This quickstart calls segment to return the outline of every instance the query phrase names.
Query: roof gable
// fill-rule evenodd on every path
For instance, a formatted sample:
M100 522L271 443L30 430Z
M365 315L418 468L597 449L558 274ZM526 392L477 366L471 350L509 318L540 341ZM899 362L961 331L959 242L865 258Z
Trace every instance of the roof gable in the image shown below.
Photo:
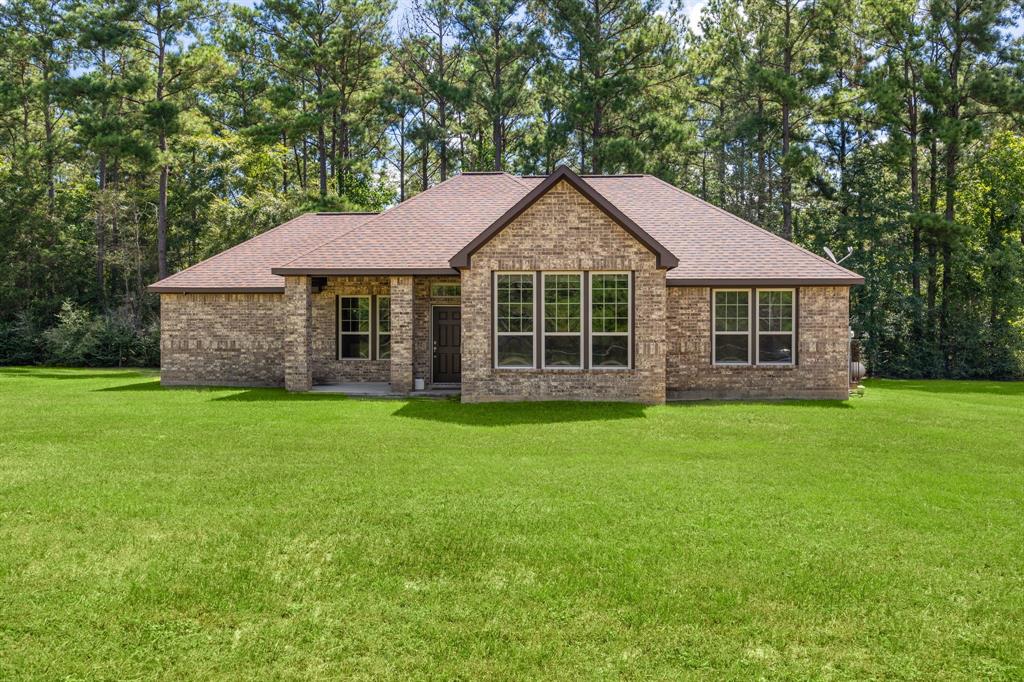
M472 255L535 203L560 181L564 181L589 200L606 215L657 256L657 267L669 269L678 265L678 259L668 250L590 185L565 166L559 166L555 171L538 184L502 215L479 234L448 261L453 268L468 268Z

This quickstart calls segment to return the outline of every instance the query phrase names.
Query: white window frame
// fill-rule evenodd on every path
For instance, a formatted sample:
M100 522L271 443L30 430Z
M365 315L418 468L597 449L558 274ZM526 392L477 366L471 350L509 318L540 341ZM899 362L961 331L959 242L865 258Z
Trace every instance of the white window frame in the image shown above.
M753 322L756 332L755 339L756 349L751 349L756 355L758 365L773 366L791 366L795 364L797 349L796 350L797 310L797 289L789 287L779 288L760 288L755 290L755 296L753 316ZM790 332L760 332L760 305L759 300L761 292L788 292L792 293L791 302L791 315L792 327ZM761 335L770 336L790 336L791 342L791 357L789 361L762 361L760 357L760 339Z
M339 360L356 361L368 361L373 359L373 344L374 311L371 295L338 295L338 302L337 320L338 328L338 344L337 355ZM342 329L342 300L347 298L362 299L368 299L368 309L370 313L369 328L368 332L347 332ZM364 358L358 357L346 357L342 355L342 350L344 345L342 341L345 335L352 336L359 336L366 335L369 337L368 342L368 357Z
M635 314L632 271L590 271L587 278L587 303L588 309L586 317L587 335L587 350L590 370L597 371L627 371L632 369L633 361L633 319ZM594 333L593 328L593 307L594 303L593 290L593 280L596 275L623 275L627 276L628 294L628 304L627 331L611 333L606 332ZM623 366L596 366L594 362L593 349L593 340L595 336L627 336L627 363Z
M740 287L731 288L713 288L711 296L711 322L712 338L711 343L712 365L730 367L753 365L752 361L754 350L751 346L751 326L756 320L753 309L757 296L756 290ZM719 292L745 292L748 296L747 316L748 328L745 332L717 332L717 308L716 297ZM746 362L728 361L719 362L717 358L717 347L716 340L719 335L726 336L747 336L748 353Z
M587 299L585 287L588 285L582 271L541 271L539 277L541 286L540 293L541 308L539 319L541 339L541 358L542 368L557 371L570 371L583 369L584 359L584 329L587 319L584 313L584 303ZM545 328L546 318L546 284L545 279L548 275L557 276L569 275L578 277L580 289L579 315L580 331L576 333L570 332L547 332ZM579 364L575 366L548 366L546 358L546 337L550 336L564 336L568 337L577 336L579 341Z
M531 370L536 369L537 319L537 287L538 273L534 271L494 271L492 275L493 305L492 311L493 327L493 365L495 369L510 370ZM499 303L498 288L499 277L507 275L528 275L532 281L532 329L528 334L523 332L498 332L498 307ZM502 336L528 336L532 337L531 363L527 366L514 365L510 366L499 364L498 338Z
M380 319L381 301L386 299L389 304L389 329L384 335L389 336L389 342L392 336L391 330L390 309L391 297L388 293L387 295L380 295L376 296L375 309L371 316L371 328L376 327L375 334L373 334L375 349L374 358L378 360L384 359L390 361L390 357L385 359L381 357L381 346L380 339L382 335L380 324Z

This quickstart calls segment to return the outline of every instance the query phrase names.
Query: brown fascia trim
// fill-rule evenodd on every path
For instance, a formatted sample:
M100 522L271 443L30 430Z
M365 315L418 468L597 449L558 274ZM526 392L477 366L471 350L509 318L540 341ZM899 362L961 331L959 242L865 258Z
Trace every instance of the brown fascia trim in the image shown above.
M707 278L667 278L666 285L672 287L746 287L797 286L854 286L864 284L864 278L820 278L757 278L735 279Z
M313 268L291 267L279 267L270 269L272 274L281 276L288 275L309 275L313 276L332 275L458 275L458 271L451 268Z
M667 249L647 233L580 177L564 165L560 165L555 171L528 193L517 203L458 252L448 263L454 268L470 268L470 258L475 252L526 210L558 182L564 180L598 207L601 211L618 224L657 256L657 267L668 269L678 266L678 259Z
M284 287L244 287L240 286L234 287L193 287L175 286L171 285L165 286L152 285L147 287L147 291L154 293L174 293L187 294L191 293L202 294L225 293L284 293Z

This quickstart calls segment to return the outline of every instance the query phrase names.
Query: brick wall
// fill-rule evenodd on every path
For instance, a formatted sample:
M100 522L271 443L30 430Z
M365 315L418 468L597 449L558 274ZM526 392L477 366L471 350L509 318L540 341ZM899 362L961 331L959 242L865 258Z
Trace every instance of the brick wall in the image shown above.
M797 365L790 367L766 366L714 366L711 362L711 316L710 289L705 287L669 287L668 292L668 333L666 379L669 398L713 399L746 398L809 398L845 399L848 395L848 369L847 360L849 291L847 287L801 287L799 292Z
M665 318L666 292L664 271L656 269L656 256L565 182L559 183L473 255L470 268L462 272L462 397L463 401L570 399L579 400L623 400L657 403L665 400ZM588 271L605 270L634 271L635 324L634 329L634 368L626 370L494 370L491 349L491 284L493 271L558 271Z
M348 277L329 277L326 288L321 292L313 295L312 326L313 384L361 382L390 382L390 360L338 359L336 328L336 296L359 295L390 295L390 278L386 276L352 276Z
M161 294L161 382L168 385L269 386L282 386L284 382L284 358L283 347L284 307L282 294Z

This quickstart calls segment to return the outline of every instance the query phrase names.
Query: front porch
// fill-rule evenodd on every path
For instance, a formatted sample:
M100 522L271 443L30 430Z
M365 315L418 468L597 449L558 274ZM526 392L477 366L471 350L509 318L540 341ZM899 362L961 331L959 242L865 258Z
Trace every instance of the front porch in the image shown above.
M286 276L284 298L284 384L289 391L337 393L358 396L452 396L460 393L460 284L458 274L447 275Z

